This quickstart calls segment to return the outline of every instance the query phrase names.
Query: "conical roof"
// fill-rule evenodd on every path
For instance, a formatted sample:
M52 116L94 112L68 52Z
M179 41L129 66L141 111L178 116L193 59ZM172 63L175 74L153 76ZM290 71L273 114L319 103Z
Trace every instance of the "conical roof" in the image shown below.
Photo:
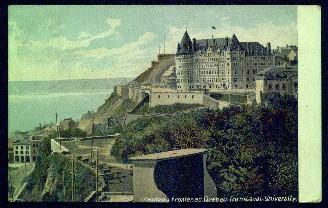
M187 53L191 53L192 51L192 44L191 39L187 31L186 30L181 40L180 45L180 49L178 46L178 50L177 52L178 54Z

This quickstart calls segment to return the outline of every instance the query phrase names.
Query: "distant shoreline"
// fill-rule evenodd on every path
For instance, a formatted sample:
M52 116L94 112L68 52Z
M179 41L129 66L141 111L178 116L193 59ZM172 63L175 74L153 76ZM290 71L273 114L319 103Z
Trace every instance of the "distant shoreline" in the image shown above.
M114 80L127 79L131 79L131 80L135 78L136 77L116 77L114 78L101 78L89 79L85 78L81 79L68 79L52 80L8 80L8 82L48 82L65 81L84 81L91 80L89 81L98 80Z

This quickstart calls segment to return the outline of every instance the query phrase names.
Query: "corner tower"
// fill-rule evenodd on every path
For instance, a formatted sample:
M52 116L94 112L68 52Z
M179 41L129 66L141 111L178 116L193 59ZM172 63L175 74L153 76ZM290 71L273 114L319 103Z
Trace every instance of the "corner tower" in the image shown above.
M192 66L193 48L193 44L187 30L186 30L182 38L180 43L178 43L176 55L176 66L177 86L177 90L184 91L186 91L190 89L190 84L188 84L192 82Z

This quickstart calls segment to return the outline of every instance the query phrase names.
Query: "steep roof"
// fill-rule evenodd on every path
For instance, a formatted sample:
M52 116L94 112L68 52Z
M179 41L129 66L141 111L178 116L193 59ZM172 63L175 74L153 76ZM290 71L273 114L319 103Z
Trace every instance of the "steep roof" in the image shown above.
M297 65L293 66L288 66L287 68L282 66L276 66L270 67L256 74L256 79L259 80L264 80L262 79L269 80L288 79L292 79L297 78L298 71L297 69Z
M27 137L20 139L15 141L14 144L15 145L30 145L30 139Z
M180 43L179 45L178 43L177 54L182 54L191 53L192 51L192 43L189 35L187 31L185 31L185 32Z
M246 55L269 55L270 53L268 49L263 46L263 45L258 42L240 42L241 47L246 51Z
M204 39L196 40L196 49L199 50L205 50L209 47L211 47L217 49L223 49L228 46L228 45L231 41L232 40L226 37L227 38L222 38L208 39Z
M219 38L201 39L199 40L193 39L193 42L191 42L189 35L186 31L181 41L178 45L177 50L177 54L186 54L198 51L204 51L208 49L209 47L213 49L211 50L217 51L218 49L223 50L227 49L234 50L240 49L245 51L247 56L248 55L269 55L272 53L270 49L264 46L258 42L239 42L239 41L234 33L232 37L233 38L224 37L226 38Z

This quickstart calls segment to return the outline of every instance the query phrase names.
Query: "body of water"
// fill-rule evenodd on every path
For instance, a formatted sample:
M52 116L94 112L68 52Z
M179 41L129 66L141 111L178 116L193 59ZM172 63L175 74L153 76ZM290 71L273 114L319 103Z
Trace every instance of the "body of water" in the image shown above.
M65 118L72 118L75 120L79 120L83 114L89 111L96 111L98 107L102 105L112 92L115 84L127 83L128 79L121 78L119 79L83 80L65 81L42 81L20 82L9 82L8 105L8 130L10 134L18 130L21 131L25 131L33 129L41 123L55 123L55 113L58 113L58 119L61 120Z

